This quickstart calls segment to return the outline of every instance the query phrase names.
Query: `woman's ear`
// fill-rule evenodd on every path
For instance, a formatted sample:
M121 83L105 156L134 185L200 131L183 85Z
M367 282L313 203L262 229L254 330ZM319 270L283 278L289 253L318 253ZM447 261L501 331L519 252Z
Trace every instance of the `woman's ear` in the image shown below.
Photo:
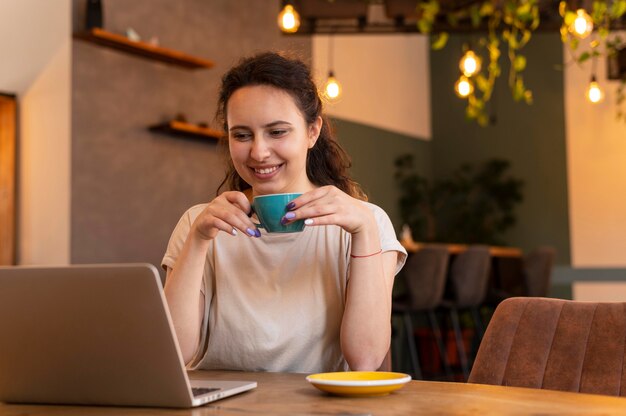
M314 122L309 125L309 149L313 147L316 143L316 142L319 137L323 123L323 120L321 116L318 116Z

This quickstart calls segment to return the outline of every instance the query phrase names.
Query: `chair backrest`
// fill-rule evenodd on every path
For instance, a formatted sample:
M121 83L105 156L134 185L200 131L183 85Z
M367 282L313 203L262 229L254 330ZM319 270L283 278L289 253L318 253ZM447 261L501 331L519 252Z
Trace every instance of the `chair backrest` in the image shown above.
M434 245L424 247L409 256L403 269L406 282L407 291L409 295L411 308L415 310L424 309L431 309L437 306L441 303L443 297L448 267L449 255L447 247Z
M476 245L470 247L465 251L457 255L452 263L450 273L450 278L456 306L461 308L468 307L477 306L484 302L487 292L491 260L489 249L487 246L483 246Z
M527 254L524 259L524 275L527 293L526 296L537 297L544 297L548 296L553 265L556 253L555 249L551 247L540 247Z
M579 302L558 299L525 297L507 299L498 306L489 324L481 344L468 381L474 383L512 386L622 396L626 395L625 347L626 325L626 303L617 302L609 303Z

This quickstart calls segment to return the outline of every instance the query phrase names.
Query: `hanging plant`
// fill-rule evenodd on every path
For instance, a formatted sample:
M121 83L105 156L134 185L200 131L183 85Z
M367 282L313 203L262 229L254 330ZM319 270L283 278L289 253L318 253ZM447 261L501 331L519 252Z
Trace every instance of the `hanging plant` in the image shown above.
M595 78L595 64L598 58L602 56L610 57L626 46L626 41L619 35L609 37L611 27L620 21L626 12L626 0L593 0L590 16L584 9L571 9L566 1L561 1L559 5L559 13L564 18L560 30L562 42L568 46L574 63L581 65L588 60L592 60L591 79ZM616 92L617 120L622 119L626 121L625 96L626 78L623 78ZM587 47L580 47L580 41L588 36L592 37Z
M514 100L532 104L532 91L528 89L524 81L523 72L526 67L526 58L520 51L528 43L532 36L532 32L538 27L540 21L539 16L538 0L489 0L446 12L441 7L438 0L428 0L417 4L418 20L417 25L421 33L430 34L433 30L438 16L443 14L450 25L456 27L459 21L469 19L474 28L487 26L487 34L479 39L478 44L488 58L487 68L476 73L468 80L471 84L467 94L460 94L467 100L466 117L483 126L487 125L489 121L486 110L486 105L490 100L496 80L502 72L499 61L501 54L501 45L507 45L510 64L508 82ZM444 48L448 38L447 32L440 32L433 39L432 48L436 50Z

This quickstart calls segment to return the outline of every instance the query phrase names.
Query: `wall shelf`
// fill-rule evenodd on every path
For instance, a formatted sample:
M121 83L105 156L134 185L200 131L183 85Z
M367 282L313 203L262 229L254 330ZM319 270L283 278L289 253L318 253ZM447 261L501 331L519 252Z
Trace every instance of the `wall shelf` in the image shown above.
M199 126L195 124L174 120L150 126L149 129L153 131L170 134L199 138L209 138L217 141L222 135L220 131L206 127Z
M94 43L98 45L107 47L145 58L159 61L189 69L204 69L214 67L214 62L178 51L160 46L156 46L146 42L138 41L133 41L122 35L117 34L98 28L94 28L89 31L74 34L74 38Z

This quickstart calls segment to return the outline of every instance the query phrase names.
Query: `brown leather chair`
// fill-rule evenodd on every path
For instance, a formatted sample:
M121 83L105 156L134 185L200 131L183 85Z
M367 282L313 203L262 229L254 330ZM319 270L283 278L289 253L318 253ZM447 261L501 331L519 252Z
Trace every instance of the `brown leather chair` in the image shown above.
M602 303L569 301L557 299L524 297L507 299L498 306L486 331L469 378L470 383L490 384L622 396L626 396L625 346L626 332L626 303Z

